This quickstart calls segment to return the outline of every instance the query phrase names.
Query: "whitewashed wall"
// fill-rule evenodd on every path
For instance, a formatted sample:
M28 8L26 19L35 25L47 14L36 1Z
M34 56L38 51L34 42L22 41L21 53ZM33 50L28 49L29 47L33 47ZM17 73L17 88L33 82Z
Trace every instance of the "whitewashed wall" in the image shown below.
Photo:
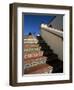
M47 31L48 30L41 29L41 35L42 37L45 41L50 47L53 51L53 52L57 54L59 59L62 60L63 60L63 42L62 38L59 37Z

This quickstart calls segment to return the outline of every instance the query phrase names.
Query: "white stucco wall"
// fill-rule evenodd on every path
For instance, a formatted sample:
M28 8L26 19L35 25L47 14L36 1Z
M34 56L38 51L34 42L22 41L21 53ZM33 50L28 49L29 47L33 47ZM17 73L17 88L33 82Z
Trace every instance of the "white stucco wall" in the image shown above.
M63 60L63 42L62 38L59 37L50 32L49 32L46 30L42 28L41 31L41 35L42 37L45 41L50 47L53 51L53 52L57 54L59 59L62 60Z

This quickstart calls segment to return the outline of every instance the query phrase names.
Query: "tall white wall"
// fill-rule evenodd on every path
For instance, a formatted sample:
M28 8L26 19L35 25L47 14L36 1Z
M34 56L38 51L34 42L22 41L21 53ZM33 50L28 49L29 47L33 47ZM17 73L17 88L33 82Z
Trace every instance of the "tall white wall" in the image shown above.
M63 60L63 42L62 38L59 37L49 32L46 31L48 30L41 29L41 35L42 37L45 41L50 47L53 51L56 55L57 54L59 59L62 60Z
M61 15L57 15L55 18L49 25L51 24L53 28L61 30L63 29L63 16Z

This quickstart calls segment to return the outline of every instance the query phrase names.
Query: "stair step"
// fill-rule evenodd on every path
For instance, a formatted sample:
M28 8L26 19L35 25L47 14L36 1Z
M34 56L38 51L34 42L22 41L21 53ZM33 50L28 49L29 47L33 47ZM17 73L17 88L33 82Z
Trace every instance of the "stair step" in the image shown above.
M38 48L39 46L39 44L24 44L24 48L27 48L25 49L30 48Z
M36 74L47 73L51 73L53 71L53 67L47 64L40 64L42 65L38 65L24 70L24 73L27 74Z
M36 52L27 53L27 51L24 55L24 59L29 59L38 57L43 56L43 51L34 51Z
M42 51L47 52L53 52L53 50L45 48L41 48Z
M43 40L41 40L37 43L41 44L45 44L47 43Z
M52 61L58 59L58 56L55 54L51 54L53 55L49 55L47 59L47 62Z
M63 70L63 61L57 59L52 61L47 61L47 64L51 65L52 67L53 65L53 73L57 72L55 73L61 72L62 74Z
M58 57L57 54L52 53L52 55L48 55L49 58L54 57Z
M43 44L39 46L43 47L42 48L50 49L50 46Z
M33 61L37 61L47 59L47 57L45 56L41 56L39 57L28 59L24 59L24 62L27 63L31 63Z
M53 53L53 51L44 51L43 55L46 56L52 55Z
M40 41L37 43L41 45L44 44L42 45L47 45L47 43L43 41L44 42Z

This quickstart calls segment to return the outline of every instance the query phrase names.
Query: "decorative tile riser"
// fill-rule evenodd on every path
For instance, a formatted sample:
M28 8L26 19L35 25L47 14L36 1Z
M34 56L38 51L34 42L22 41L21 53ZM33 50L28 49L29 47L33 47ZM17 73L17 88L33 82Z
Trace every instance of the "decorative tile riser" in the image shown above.
M31 40L29 41L24 41L24 45L25 43L28 44L33 43L37 44L39 42L37 41Z
M24 68L28 68L36 66L40 64L45 64L46 62L46 60L42 60L38 61L34 61L31 63L26 63L24 66Z
M43 56L43 51L38 51L38 52L26 53L24 53L24 59L28 59L35 58L42 56Z
M34 58L30 59L24 59L25 64L34 62L35 61L46 60L47 60L47 57L43 56L39 57L32 59Z
M41 47L37 47L39 48L26 48L25 47L24 52L29 52L40 51Z

